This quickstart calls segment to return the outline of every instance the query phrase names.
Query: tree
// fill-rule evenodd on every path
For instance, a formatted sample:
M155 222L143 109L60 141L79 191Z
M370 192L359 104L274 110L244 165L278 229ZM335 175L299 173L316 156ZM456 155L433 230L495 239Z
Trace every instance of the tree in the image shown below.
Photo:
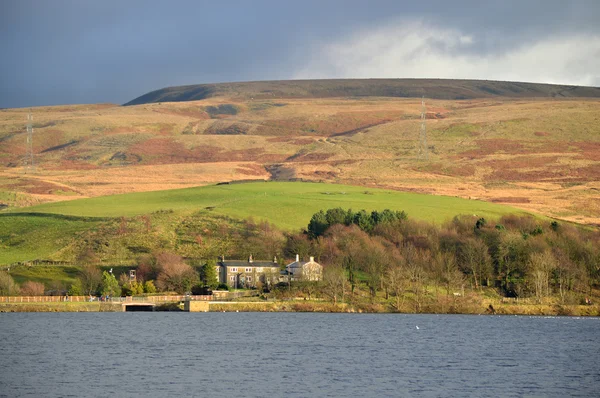
M498 264L498 276L502 278L502 283L506 293L510 294L517 295L521 289L522 278L525 274L525 270L528 259L528 249L527 240L522 237L520 233L511 232L501 236L496 255L498 256L497 262Z
M116 296L120 296L121 288L117 280L113 274L103 270L102 276L101 291L101 296L109 296L111 297Z
M387 209L380 212L372 211L371 216L374 225L379 225L392 224L396 222L406 220L408 215L403 211L394 211Z
M283 233L273 225L265 221L258 224L253 236L247 240L253 243L253 247L248 249L248 254L252 254L257 258L272 258L281 254L283 245L285 240Z
M489 254L487 245L481 240L473 238L466 238L460 245L458 255L461 267L462 267L465 273L473 275L472 276L475 288L480 288L482 280L487 280L491 272L491 258Z
M335 304L339 300L344 301L348 283L346 272L342 266L334 264L325 267L323 271L323 287L326 295L330 296Z
M371 215L367 214L365 210L361 210L355 214L353 222L362 230L366 232L371 232L374 226L373 219L372 221Z
M346 220L347 218L348 212L339 207L338 208L328 209L326 212L326 219L328 226L331 226L337 224L346 224Z
M136 278L141 281L144 281L154 279L157 277L158 271L156 263L156 259L152 254L145 253L138 256L137 261Z
M99 287L102 282L102 276L99 270L96 266L91 265L87 264L80 271L79 279L81 283L82 292L88 295L95 295Z
M426 284L427 277L424 266L425 263L431 262L430 253L426 251L415 248L412 244L406 244L401 249L400 253L403 258L403 263L406 271L407 279L410 283L415 307L415 312L419 312L422 306L423 294Z
M311 238L315 238L319 236L323 235L329 226L326 215L321 209L320 211L314 214L313 215L308 225L308 233Z
M404 301L404 297L403 293L406 288L406 282L408 278L406 269L401 258L393 262L386 272L385 277L386 288L390 291L395 298L394 309L399 312Z
M536 297L538 301L541 301L542 297L549 295L549 281L551 273L557 266L556 260L550 250L547 250L542 253L531 253L529 256L529 266L530 270L529 273L532 277Z
M131 281L127 281L126 283L122 283L121 286L121 294L125 296L131 296L140 295L144 293L144 284L135 280Z
M209 260L201 267L200 276L204 286L211 287L209 288L214 289L218 286L219 282L218 274L216 268L216 261L213 259Z
M43 283L31 281L27 281L22 284L21 289L21 293L22 295L31 296L40 296L44 295L45 289L45 287Z
M0 295L5 296L16 295L20 292L19 286L15 283L13 279L7 272L1 271L0 274Z
M304 258L311 255L311 243L304 234L294 234L292 235L287 235L286 243L284 247L284 255L289 258L293 258L298 254L302 258Z
M376 296L377 291L382 286L382 279L385 267L388 262L388 253L380 241L373 239L369 239L369 241L362 251L363 256L361 261L363 268L367 275L367 281L370 291L373 300Z
M80 279L76 279L74 282L69 288L67 293L71 296L80 296L84 294L84 292L81 281Z
M181 257L173 253L164 252L157 255L157 264L160 270L158 275L157 284L160 289L182 293L189 291L191 287L198 282L198 276L191 266L185 263Z

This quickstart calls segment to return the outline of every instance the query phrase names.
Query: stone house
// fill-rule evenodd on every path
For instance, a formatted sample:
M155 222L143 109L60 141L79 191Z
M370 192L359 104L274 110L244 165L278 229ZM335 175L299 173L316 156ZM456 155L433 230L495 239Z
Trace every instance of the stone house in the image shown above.
M293 281L318 281L322 280L323 272L323 268L318 262L314 261L314 257L310 256L309 261L300 261L299 255L296 255L296 261L291 263L286 266L285 274Z
M226 284L233 288L255 288L259 282L263 284L270 285L278 283L280 274L280 267L275 257L273 261L254 261L251 255L247 261L241 260L226 260L223 258L217 263L219 282Z

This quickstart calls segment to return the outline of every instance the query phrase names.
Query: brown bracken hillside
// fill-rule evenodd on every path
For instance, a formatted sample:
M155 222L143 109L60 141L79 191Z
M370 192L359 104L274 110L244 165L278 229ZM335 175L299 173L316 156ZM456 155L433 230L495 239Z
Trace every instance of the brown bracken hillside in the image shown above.
M190 86L160 90L135 99L126 107L110 104L62 106L33 108L36 173L22 168L26 147L25 120L29 109L0 109L0 204L11 206L128 192L178 188L238 179L299 178L456 196L505 203L544 215L582 223L600 224L600 99L582 97L598 97L599 88L480 81L438 80L361 80L264 82ZM421 98L425 94L429 160L417 160L420 124Z

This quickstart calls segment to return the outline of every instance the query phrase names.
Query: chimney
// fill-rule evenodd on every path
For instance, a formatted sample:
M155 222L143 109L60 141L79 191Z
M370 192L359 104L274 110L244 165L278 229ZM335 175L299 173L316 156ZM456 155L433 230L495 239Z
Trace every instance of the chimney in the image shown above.
M314 258L312 255L310 258L310 262L314 262Z
M250 255L248 261L250 263L254 262L253 261L253 259L252 255Z
M296 262L297 262L301 261L299 259L299 254L296 254Z
M225 260L225 258L223 254L221 257L221 262L224 262Z
M277 256L274 256L273 262L276 263L277 263Z

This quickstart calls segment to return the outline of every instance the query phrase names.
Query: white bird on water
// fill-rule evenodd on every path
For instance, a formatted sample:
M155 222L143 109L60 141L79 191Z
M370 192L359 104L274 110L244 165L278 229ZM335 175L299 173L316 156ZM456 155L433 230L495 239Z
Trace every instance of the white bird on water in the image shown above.
M416 326L416 329L419 330L419 328L420 327Z

